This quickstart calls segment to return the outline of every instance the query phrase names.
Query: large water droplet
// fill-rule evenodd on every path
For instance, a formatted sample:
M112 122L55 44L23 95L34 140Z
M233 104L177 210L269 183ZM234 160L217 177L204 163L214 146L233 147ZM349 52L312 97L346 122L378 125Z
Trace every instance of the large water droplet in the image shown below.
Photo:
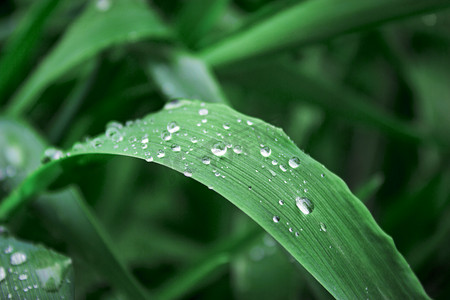
M192 177L193 174L191 170L187 168L187 169L184 170L183 174L187 177Z
M271 155L271 149L267 146L263 147L260 150L260 152L263 157L267 157Z
M26 262L27 258L26 254L22 252L16 252L11 255L10 260L11 265L20 265Z
M164 150L161 149L157 151L157 156L158 158L162 158L166 155L165 154Z
M90 143L92 147L96 149L99 148L103 145L103 140L100 138L96 138L94 139L90 142Z
M67 270L71 263L70 259L60 262L55 262L54 264L44 268L36 269L35 271L38 277L41 284L41 287L45 289L46 291L53 292L58 290L61 284L65 274Z
M180 126L174 121L170 122L169 122L167 126L167 129L169 133L174 133L180 130Z
M313 211L314 207L314 205L308 198L304 197L296 197L296 204L302 213L306 215L311 213Z
M295 168L299 167L300 163L300 159L297 157L292 157L289 161L289 165L290 167L295 169Z
M223 142L216 142L211 149L211 151L214 155L218 156L222 156L226 154L227 150L227 147L225 143Z
M107 127L105 133L106 137L117 143L122 141L123 140L123 136L121 130L123 128L122 124L118 123L119 122L112 121L107 124Z

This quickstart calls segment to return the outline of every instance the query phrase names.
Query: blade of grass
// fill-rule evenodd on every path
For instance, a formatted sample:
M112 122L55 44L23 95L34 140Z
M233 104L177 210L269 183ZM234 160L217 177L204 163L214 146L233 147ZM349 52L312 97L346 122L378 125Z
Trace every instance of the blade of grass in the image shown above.
M146 71L155 82L161 91L168 99L181 98L203 99L209 102L228 103L221 89L212 73L204 62L196 57L185 52L164 47L160 47L158 53L152 53L152 55L147 55L147 60L145 63L147 66Z
M111 155L123 155L155 162L176 170L204 184L223 196L248 215L268 232L336 298L428 298L420 283L402 256L396 249L391 238L382 231L364 205L350 191L343 181L319 163L304 153L280 130L258 119L241 114L224 105L202 103L197 101L180 100L170 103L161 111L134 122L123 128L109 127L106 135L102 135L84 144L76 144L66 157L50 161L32 174L0 204L0 219L7 219L19 207L27 202L30 197L46 187L58 177L62 171L68 172L78 165L96 158L104 158Z
M22 19L20 23L8 40L2 51L0 58L0 104L6 103L6 97L12 90L24 74L31 55L39 42L44 28L51 15L57 6L62 1L56 0L46 0L33 3L31 8Z
M200 56L209 64L215 66L227 64L255 56L274 52L327 40L346 33L352 32L390 21L449 7L450 1L444 0L419 1L415 0L381 0L377 1L367 0L349 0L344 2L332 0L317 0L315 1L303 1L251 26L244 26L242 30L238 30L223 39L201 51Z
M45 88L54 80L79 64L109 47L119 44L133 43L146 38L166 38L170 37L170 31L160 22L158 18L143 1L133 0L118 0L110 3L108 7L99 6L98 2L91 2L80 17L76 20L65 34L62 39L42 62L37 69L28 79L21 88L14 96L8 105L7 112L12 115L21 115L31 108Z
M1 299L59 299L63 298L70 299L74 299L73 274L73 268L71 259L39 245L38 246L6 236L4 231L0 238L0 247L2 250L0 253L0 274L1 282L0 295Z
M390 136L403 139L415 143L432 142L442 144L442 141L435 141L416 128L398 119L379 108L371 104L369 100L344 88L318 78L313 78L298 71L291 67L284 64L276 63L270 63L266 65L261 65L250 69L232 73L227 75L227 78L237 82L243 87L257 92L263 94L267 97L275 99L294 100L301 100L319 106L329 112L330 114L339 115L348 120L352 120L356 122L376 129ZM278 74L273 77L272 74Z

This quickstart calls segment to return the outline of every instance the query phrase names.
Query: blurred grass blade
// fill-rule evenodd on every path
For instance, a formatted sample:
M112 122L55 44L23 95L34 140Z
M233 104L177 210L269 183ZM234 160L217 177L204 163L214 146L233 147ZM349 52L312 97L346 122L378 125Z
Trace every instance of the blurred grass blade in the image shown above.
M430 0L426 1L408 0L348 0L344 2L336 0L317 0L313 1L302 1L270 17L250 26L245 26L214 44L202 50L200 55L210 65L221 65L256 56L286 49L293 46L297 46L324 41L342 34L356 31L370 26L397 19L445 8L450 6L450 0Z
M94 56L108 47L118 44L132 43L145 38L168 38L171 32L160 22L158 18L143 1L135 0L117 0L113 1L91 1L83 13L68 30L61 40L39 66L9 103L8 112L14 115L20 115L29 109L48 85L62 75L87 59Z
M96 266L96 270L115 288L119 289L129 299L147 299L148 296L142 286L137 282L119 259L119 256L115 253L113 244L91 210L86 204L78 190L74 188L68 188L63 191L44 195L40 197L35 202L38 207L40 214L58 235L68 244L88 263Z
M11 36L2 50L2 54L0 57L0 104L6 102L7 96L17 84L20 79L24 76L25 69L30 61L30 57L35 49L40 40L44 28L50 16L55 10L60 0L44 0L32 3L33 6L22 19L18 27Z
M285 100L302 100L321 107L331 114L338 115L344 118L376 129L388 135L406 140L415 143L419 143L427 141L428 137L423 134L420 130L396 118L375 105L371 104L369 100L351 91L319 78L313 78L298 71L291 67L284 64L270 64L262 65L237 73L227 74L228 78L239 83L242 87L256 91L270 98Z
M424 299L428 298L420 283L402 256L396 249L391 238L382 231L361 201L356 198L341 179L299 149L283 131L255 118L248 117L220 104L208 104L195 101L179 100L167 104L164 110L128 124L126 127L110 126L105 134L83 144L76 144L66 157L50 161L27 178L0 206L0 219L6 219L31 196L57 178L59 170L70 170L80 163L110 155L120 155L134 157L164 165L176 170L204 184L223 196L248 215L268 232L336 298L383 298L400 299L407 298Z
M38 246L28 243L6 236L6 232L2 232L0 239L0 272L0 299L74 299L73 273L72 261L71 259L39 245Z
M35 202L41 215L48 225L62 237L68 244L73 247L84 260L96 266L100 274L110 282L112 286L122 291L131 299L147 299L146 293L140 285L126 269L116 254L107 234L76 189L68 188L56 193L43 195ZM29 127L12 119L0 118L0 141L5 150L0 152L0 171L11 169L14 176L3 178L0 182L3 186L7 183L8 191L18 185L29 173L40 165L43 149L45 149L45 142Z
M196 46L197 42L211 29L229 3L229 0L217 0L213 1L207 0L193 0L184 2L181 10L177 17L176 27L180 37L188 46Z
M194 56L184 52L162 48L160 54L149 56L146 70L157 84L163 94L169 99L180 98L203 99L209 102L228 103L221 89L212 73L203 61Z

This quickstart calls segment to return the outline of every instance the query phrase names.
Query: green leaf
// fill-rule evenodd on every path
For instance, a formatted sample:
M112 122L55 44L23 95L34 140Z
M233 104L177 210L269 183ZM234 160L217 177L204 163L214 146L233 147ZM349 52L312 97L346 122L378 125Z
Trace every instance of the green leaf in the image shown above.
M131 299L147 299L146 292L127 270L115 251L110 238L80 194L75 188L71 187L58 192L41 195L34 203L38 210L38 214L50 226L50 231L57 234L69 245L76 250L77 254L87 262L97 266L96 270L116 288L120 290ZM0 183L9 190L17 186L28 174L39 166L45 147L45 142L29 127L12 119L0 118L0 143L5 146L0 153L0 174L11 175L1 179ZM60 150L49 148L44 152L48 155L60 155Z
M9 103L8 112L14 115L22 114L32 106L46 87L59 77L89 58L94 56L109 47L119 44L132 43L147 38L166 38L170 36L170 31L160 22L158 18L143 1L135 0L119 0L115 1L92 1L84 12L74 23L65 34L62 39L42 62L36 70Z
M209 102L228 103L221 89L209 68L203 61L192 55L185 52L173 50L165 48L160 48L161 52L148 58L147 66L146 70L157 84L162 93L169 99L182 98L203 99Z
M73 276L73 271L71 259L39 245L35 245L14 239L14 238L5 236L4 231L0 237L0 271L0 295L2 299L62 299L74 299Z
M63 170L69 171L77 165L110 155L120 155L133 157L162 164L193 178L219 193L248 215L269 233L333 295L337 298L411 298L424 299L428 298L418 280L402 256L396 249L391 238L382 231L366 208L350 191L343 181L319 163L304 153L280 130L258 119L241 114L224 105L203 103L196 101L180 100L168 104L162 111L133 122L122 128L119 124L110 125L105 135L101 135L86 143L74 145L64 158L52 160L34 173L0 205L0 215L2 219L8 218L15 209L56 179Z
M33 3L33 7L26 14L21 21L18 28L15 30L13 35L9 38L7 43L4 47L0 61L0 92L0 103L6 102L6 95L17 82L25 71L25 68L29 62L30 56L35 49L40 39L43 30L50 16L61 1L55 0L46 0Z
M200 54L210 65L222 65L259 55L271 53L289 48L323 41L344 34L389 21L436 10L450 6L450 1L444 0L419 1L415 0L381 0L377 1L367 0L348 0L344 2L336 0L317 0L315 1L302 1L277 13L270 17L250 26L245 26L214 44L202 50Z

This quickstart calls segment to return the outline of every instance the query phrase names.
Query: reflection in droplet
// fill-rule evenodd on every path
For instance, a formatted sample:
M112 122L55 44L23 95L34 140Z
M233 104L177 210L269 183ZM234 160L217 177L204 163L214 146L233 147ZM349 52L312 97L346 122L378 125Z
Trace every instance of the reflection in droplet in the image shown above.
M311 213L313 211L314 207L313 203L307 198L305 197L296 197L296 204L302 213L306 215Z
M216 142L211 149L211 151L214 155L218 156L222 156L226 154L227 150L227 147L225 143L223 142Z

